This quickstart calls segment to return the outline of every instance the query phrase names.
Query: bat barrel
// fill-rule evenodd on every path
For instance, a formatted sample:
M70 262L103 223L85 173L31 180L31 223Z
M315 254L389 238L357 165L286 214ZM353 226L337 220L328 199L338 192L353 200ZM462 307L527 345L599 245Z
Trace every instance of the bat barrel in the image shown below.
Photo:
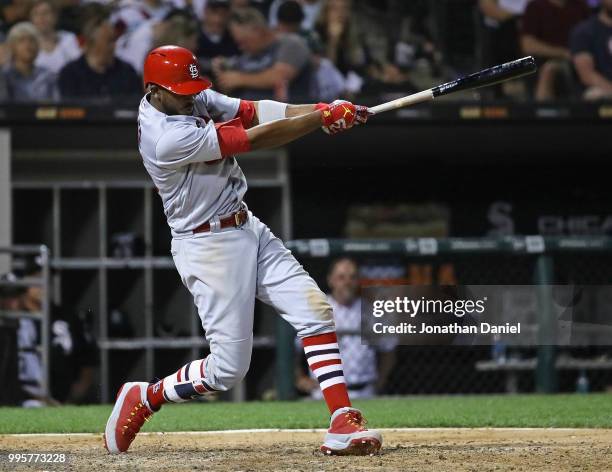
M533 57L529 56L524 58L513 61L483 70L479 72L466 76L436 87L432 89L433 96L437 97L460 91L475 89L492 85L534 73L537 69L535 61Z

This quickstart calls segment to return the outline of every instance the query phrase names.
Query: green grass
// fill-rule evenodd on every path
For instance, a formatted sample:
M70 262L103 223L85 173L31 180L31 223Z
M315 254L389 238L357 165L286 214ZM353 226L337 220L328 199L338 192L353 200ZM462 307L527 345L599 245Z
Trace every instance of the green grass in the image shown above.
M356 406L363 409L372 427L575 427L612 428L612 394L577 395L456 396L387 398L355 402ZM251 402L239 404L214 402L166 406L145 426L144 431L192 431L261 428L322 428L327 426L328 414L323 402ZM102 432L111 407L107 405L61 407L36 409L0 408L0 433L55 433Z

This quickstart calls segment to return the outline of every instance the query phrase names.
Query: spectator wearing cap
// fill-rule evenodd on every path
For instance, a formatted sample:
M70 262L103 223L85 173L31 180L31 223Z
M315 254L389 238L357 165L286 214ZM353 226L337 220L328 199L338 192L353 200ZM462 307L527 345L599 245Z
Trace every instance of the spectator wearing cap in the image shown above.
M34 65L45 68L57 74L65 64L79 57L81 53L76 35L70 32L56 29L58 17L57 11L52 0L35 0L31 6L30 15L30 20L37 30L39 34L40 42L40 48Z
M304 40L295 34L280 35L270 29L263 15L257 9L249 8L235 11L230 18L230 31L242 53L233 63L222 63L218 61L213 64L217 84L223 91L234 92L238 90L241 95L251 99L268 98L272 96L278 100L286 101L289 97L306 97L309 93L311 54Z
M300 5L303 13L300 23L301 29L309 31L314 29L317 19L321 12L324 1L318 0L299 0L298 2ZM282 20L279 17L280 9L287 0L275 0L270 4L269 22L272 27L277 27Z
M84 52L81 57L69 63L60 71L59 80L60 93L63 98L86 98L106 100L115 97L135 96L142 94L142 84L133 67L115 56L115 32L108 18L103 16L89 18L83 27L84 47Z
M532 0L528 5L522 20L521 45L524 53L535 56L541 64L539 70L535 92L535 99L540 100L550 100L560 95L559 86L560 82L567 81L571 74L570 64L571 56L569 45L569 39L570 33L575 26L589 17L590 13L588 6L584 0Z
M612 0L602 0L601 10L597 14L577 26L572 33L571 40L571 48L574 65L582 85L585 90L584 98L593 100L612 97Z
M208 0L204 9L204 13L200 22L200 26L197 44L196 55L200 63L203 73L212 74L212 60L219 57L233 57L239 55L240 51L229 30L230 4L228 0Z
M117 42L116 53L118 58L128 63L136 70L138 74L143 75L144 62L149 51L164 44L172 44L192 50L196 48L198 29L197 21L188 10L172 9L162 21L153 19L147 20L132 32L122 35Z
M13 26L7 35L7 42L11 55L9 63L5 66L3 72L6 82L8 96L10 100L22 102L27 101L46 101L58 99L56 76L50 70L34 65L39 49L39 34L35 27L29 22L22 22Z

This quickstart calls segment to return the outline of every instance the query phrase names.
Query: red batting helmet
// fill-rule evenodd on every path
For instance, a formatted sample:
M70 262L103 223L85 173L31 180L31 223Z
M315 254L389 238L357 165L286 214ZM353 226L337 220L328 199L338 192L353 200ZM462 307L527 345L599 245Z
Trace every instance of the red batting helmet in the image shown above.
M148 84L155 84L176 94L181 95L194 95L208 88L212 85L209 81L201 77L198 66L198 62L194 54L187 49L176 46L169 45L167 46L162 46L152 50L148 55L145 61L143 78L145 89Z

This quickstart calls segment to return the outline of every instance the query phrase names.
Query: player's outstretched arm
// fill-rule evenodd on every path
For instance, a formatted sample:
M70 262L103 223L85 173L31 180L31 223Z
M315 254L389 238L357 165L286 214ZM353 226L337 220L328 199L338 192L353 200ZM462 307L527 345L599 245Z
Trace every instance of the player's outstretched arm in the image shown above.
M267 149L281 146L287 144L320 128L323 124L321 111L316 110L306 114L295 117L282 119L262 124L249 129L246 131L251 150Z
M251 102L253 106L254 112L252 116L249 116L249 124L244 128L248 128L279 119L298 117L314 112L317 108L317 104L297 105L293 105L267 100L263 101L257 101ZM239 116L243 113L243 110L249 108L245 101L241 101Z
M246 131L251 150L266 149L282 146L299 138L321 127L331 134L351 128L357 122L357 107L350 102L338 101L331 104L319 104L314 106L314 111L307 105L289 106L285 114L294 113L298 116L263 123Z

